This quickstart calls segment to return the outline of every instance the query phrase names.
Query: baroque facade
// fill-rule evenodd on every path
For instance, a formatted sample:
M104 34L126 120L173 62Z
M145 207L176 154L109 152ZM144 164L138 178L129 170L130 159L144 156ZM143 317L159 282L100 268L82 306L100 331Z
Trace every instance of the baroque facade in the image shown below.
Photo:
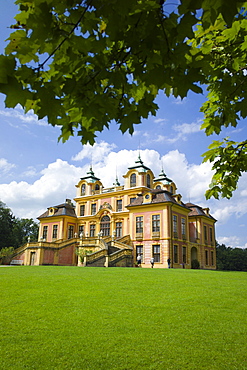
M201 269L216 269L215 230L215 219L210 215L209 210L190 203L183 203L182 197L177 191L175 183L167 177L163 170L158 177L145 165L139 156L134 165L128 168L127 174L123 175L125 185L120 185L117 179L111 188L104 188L100 179L96 177L91 167L86 176L81 178L76 187L75 206L68 198L64 204L49 207L46 212L38 217L40 222L39 235L39 241L35 243L28 243L17 250L14 260L22 260L24 265L73 265L96 266L135 266L138 253L141 257L141 267L150 267L150 259L154 258L154 268L168 268L168 258L173 268L191 268L199 262Z

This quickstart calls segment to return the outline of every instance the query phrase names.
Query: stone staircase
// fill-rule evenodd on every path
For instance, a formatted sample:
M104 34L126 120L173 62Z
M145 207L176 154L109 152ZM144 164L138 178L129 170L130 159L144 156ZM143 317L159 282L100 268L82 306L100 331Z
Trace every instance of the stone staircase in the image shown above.
M130 238L125 237L116 239L114 240L110 237L106 237L102 239L100 245L102 249L96 251L92 253L87 255L84 257L83 266L100 267L133 267L133 249L131 245ZM128 244L125 243L127 240Z

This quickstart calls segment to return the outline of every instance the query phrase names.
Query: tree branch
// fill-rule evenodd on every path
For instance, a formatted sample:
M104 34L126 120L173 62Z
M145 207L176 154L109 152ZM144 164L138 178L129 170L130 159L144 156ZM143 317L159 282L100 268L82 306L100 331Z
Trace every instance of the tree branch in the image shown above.
M56 53L56 51L60 49L60 48L64 43L70 36L75 30L78 26L83 18L85 14L91 5L93 0L90 0L89 4L85 7L83 12L79 19L67 36L62 40L59 44L45 60L42 64L39 65L38 70L43 69L45 64L46 64L51 57Z

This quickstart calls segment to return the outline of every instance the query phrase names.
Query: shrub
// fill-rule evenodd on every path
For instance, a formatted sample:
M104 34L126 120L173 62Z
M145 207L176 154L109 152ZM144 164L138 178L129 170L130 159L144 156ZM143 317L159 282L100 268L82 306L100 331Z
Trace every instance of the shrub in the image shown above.
M200 264L198 260L197 259L193 259L195 260L192 260L191 264L191 268L194 269L199 269L200 268Z

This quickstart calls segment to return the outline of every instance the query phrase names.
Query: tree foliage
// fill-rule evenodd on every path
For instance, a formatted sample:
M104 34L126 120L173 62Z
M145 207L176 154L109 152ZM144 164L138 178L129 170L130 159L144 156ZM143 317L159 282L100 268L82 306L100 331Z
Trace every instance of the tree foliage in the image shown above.
M0 264L9 264L11 261L12 257L14 253L14 248L12 247L3 247L0 251Z
M12 212L4 203L0 201L0 250L12 247L15 249L26 243L30 238L30 241L37 241L38 235L38 224L32 219L20 219L15 217Z
M226 247L224 244L220 245L219 244L216 246L217 268L217 269L221 270L242 271L247 271L247 249L236 248Z
M65 141L72 135L77 134L83 143L94 143L96 132L101 131L115 119L121 131L133 133L135 124L141 123L142 119L156 114L158 107L155 100L161 90L168 96L185 98L190 90L198 94L203 92L203 85L207 86L208 94L207 100L202 108L205 118L202 128L208 136L213 133L219 134L224 126L236 126L239 120L246 117L247 111L245 101L246 93L247 28L246 5L245 1L205 0L180 0L178 6L166 0L79 0L17 0L20 9L4 55L0 55L0 92L6 95L5 103L10 109L20 103L27 113L31 108L40 119L47 117L49 124L61 126L61 140ZM216 171L207 197L222 195L230 198L242 172L246 170L246 141L231 144L227 141L214 143L205 156L205 160L211 161Z
M15 219L13 215L11 210L3 203L0 200L0 250L5 247L9 247L14 245L14 237L13 232Z

